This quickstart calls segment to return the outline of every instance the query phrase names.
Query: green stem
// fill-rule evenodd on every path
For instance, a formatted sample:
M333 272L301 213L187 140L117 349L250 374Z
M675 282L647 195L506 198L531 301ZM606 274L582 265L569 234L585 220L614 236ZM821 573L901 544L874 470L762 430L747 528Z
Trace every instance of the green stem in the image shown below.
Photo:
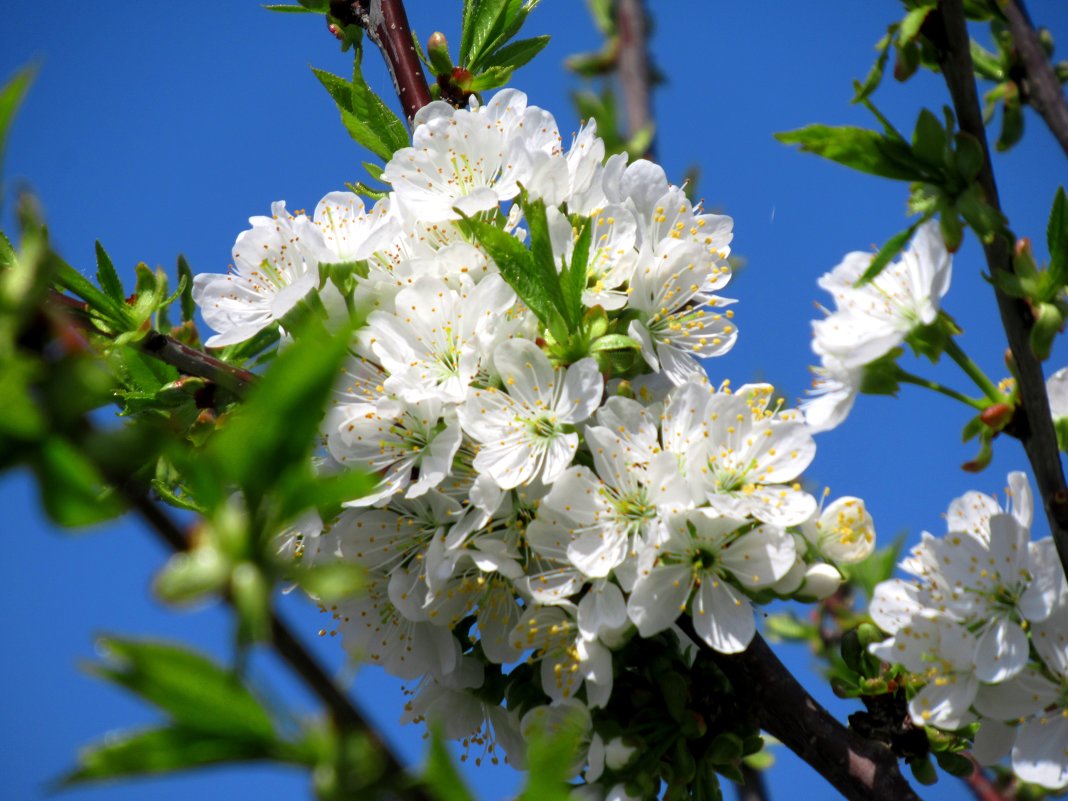
M1004 403L1006 399L1003 394L978 366L966 355L954 339L948 338L945 347L945 351L975 383L993 403Z
M983 411L989 405L982 400L969 397L953 389L931 380L912 374L898 367L897 378L899 382L911 384L929 389L961 402L979 411Z

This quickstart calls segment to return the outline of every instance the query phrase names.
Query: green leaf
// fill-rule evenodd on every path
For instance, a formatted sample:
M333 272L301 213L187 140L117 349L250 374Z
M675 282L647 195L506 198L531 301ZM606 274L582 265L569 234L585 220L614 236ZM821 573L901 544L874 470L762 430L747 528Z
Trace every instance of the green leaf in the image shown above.
M923 218L906 229L892 236L879 250L866 270L858 281L856 286L861 286L875 279L895 256L899 254L924 219Z
M428 791L441 801L476 801L464 783L447 749L443 735L437 727L432 727L426 767L423 772L423 780Z
M194 320L196 309L196 304L192 296L193 282L193 275L189 264L184 255L179 254L177 261L177 275L179 279L179 283L183 288L180 298L181 319L184 323Z
M937 169L945 163L946 150L948 141L946 131L936 116L925 107L920 113L913 133L913 153L926 164Z
M574 329L581 315L581 303L576 307L568 303L561 285L561 277L558 273L554 261L545 205L543 201L530 199L524 191L519 198L529 228L531 245L530 253L533 259L534 271L533 277L539 281L549 299L566 325L569 331Z
M934 10L934 4L929 4L910 10L902 21L900 26L899 35L899 41L903 44L907 44L913 41L919 34L921 28L928 15Z
M98 240L95 244L97 267L97 280L104 292L114 300L121 303L125 302L125 295L121 281L115 268L110 258Z
M127 640L105 636L98 645L108 658L107 663L90 665L92 672L127 689L166 712L181 726L203 734L272 741L275 735L274 725L268 713L234 672L226 670L206 657L182 646L156 642Z
M554 725L542 727L534 724L528 737L527 756L528 768L527 783L518 801L568 801L571 797L571 787L567 784L586 730L579 713L570 709L571 715Z
M28 66L18 71L0 90L0 165L1 167L8 133L14 118L36 74L36 67Z
M317 509L323 520L331 519L341 512L343 503L363 497L378 485L378 476L373 472L362 470L347 470L333 475L321 476L310 474L282 487L278 498L279 513L285 520L290 520L309 508Z
M604 351L623 350L640 350L641 346L639 342L626 335L620 334L610 334L598 338L590 347L590 352L595 353Z
M354 74L351 82L325 71L313 68L313 72L334 100L341 114L343 123L353 139L381 158L388 161L395 151L410 144L406 126L381 100L368 86L362 76L358 52L354 64Z
M803 152L811 152L862 172L898 180L913 181L925 181L930 173L917 161L907 144L893 140L874 131L848 126L834 127L817 124L793 131L779 133L775 135L778 140L786 144L797 144Z
M111 489L105 485L98 469L83 453L67 440L59 436L51 436L42 441L34 456L33 468L38 477L42 504L49 517L61 526L76 527L94 524L114 518L124 511L124 505Z
M1006 91L1002 105L1002 122L999 134L995 144L996 149L1000 152L1004 152L1010 149L1022 138L1024 131L1024 118L1022 104L1018 93L1013 84L1006 84Z
M221 763L271 759L278 759L281 755L270 740L238 738L208 733L184 726L174 726L138 732L125 732L117 736L111 735L105 743L87 749L79 756L79 767L61 780L60 787L82 784L89 781L161 774Z
M888 58L893 35L898 27L896 23L888 28L887 33L876 45L878 56L863 83L854 82L855 93L851 103L857 103L869 97L880 85Z
M226 481L235 483L245 490L251 507L290 470L300 465L317 443L319 424L342 363L347 355L351 337L351 326L347 326L335 335L299 333L294 344L282 351L250 392L244 404L233 412L229 423L213 437L206 449L206 456L219 467Z
M487 66L506 67L514 70L524 65L530 61L543 50L550 40L550 36L544 35L516 41L502 47L487 57Z
M56 282L59 287L73 293L88 303L93 310L99 313L121 330L126 330L133 326L133 319L130 311L126 305L115 300L100 290L71 266L53 252L49 252L49 259L55 271Z
M1059 187L1055 196L1047 226L1047 241L1050 257L1049 271L1057 285L1061 286L1068 282L1068 202L1064 188Z
M494 225L472 218L464 218L464 225L473 237L478 240L496 264L503 278L543 324L548 325L554 311L554 304L545 285L545 270L518 239ZM550 265L552 281L558 282L555 272Z
M873 595L875 587L880 583L892 577L898 560L904 547L906 538L903 534L895 538L891 544L874 552L864 560L858 563L840 566L840 570L845 574L848 580L861 588L870 600Z
M314 9L298 5L276 4L266 4L262 6L265 10L282 13L326 13L326 8L322 11L318 11Z
M324 604L331 604L350 598L366 586L366 571L357 564L341 560L337 560L315 565L311 567L298 566L293 569L290 575L304 590Z
M586 287L589 253L591 245L593 224L592 220L588 218L583 220L581 229L573 247L571 263L561 274L562 293L573 319L577 321L581 318L583 311L582 294Z
M491 66L487 68L466 84L467 90L473 92L482 92L505 86L510 81L513 69L506 67Z
M512 0L465 0L461 41L459 53L459 65L471 69L473 64L477 62L490 38L499 20Z

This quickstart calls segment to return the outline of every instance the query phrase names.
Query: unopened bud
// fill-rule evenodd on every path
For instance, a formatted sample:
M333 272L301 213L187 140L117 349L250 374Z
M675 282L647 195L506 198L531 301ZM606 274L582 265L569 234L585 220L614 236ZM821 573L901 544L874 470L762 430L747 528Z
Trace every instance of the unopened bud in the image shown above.
M465 92L470 90L473 79L472 73L467 69L460 67L456 67L452 69L451 77L452 83Z
M980 413L980 418L983 423L994 431L999 431L1003 429L1011 419L1015 411L1014 407L1006 403L997 403L989 406Z
M448 75L453 74L453 65L448 50L448 43L444 34L440 32L434 32L427 41L427 54L435 76Z
M334 23L328 23L328 30L333 36L339 40L342 40L344 35L341 28L338 24Z
M841 584L843 579L838 570L829 564L819 563L810 566L806 571L804 582L798 594L803 597L818 600L822 600L832 595Z

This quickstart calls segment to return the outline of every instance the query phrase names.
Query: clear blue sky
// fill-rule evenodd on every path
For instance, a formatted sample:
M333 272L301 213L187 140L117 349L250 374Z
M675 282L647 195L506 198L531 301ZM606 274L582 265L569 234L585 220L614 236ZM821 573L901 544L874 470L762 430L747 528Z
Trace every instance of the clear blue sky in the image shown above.
M5 173L8 192L25 185L39 195L57 247L71 263L91 273L93 242L99 237L127 277L138 260L172 269L178 252L185 252L195 271L224 271L235 235L279 198L294 208L312 208L321 196L361 176L364 153L350 141L309 65L345 74L351 63L324 31L321 18L269 14L249 0L191 0L180 5L105 1L92 4L8 3L0 24L0 77L33 60L41 69L9 143ZM852 78L863 78L875 54L871 47L901 10L892 0L751 3L659 1L653 52L670 81L655 96L659 157L676 181L696 163L706 204L735 217L735 249L748 263L727 292L738 299L739 343L730 355L709 365L714 380L771 380L793 399L809 384L809 322L823 298L814 281L847 251L869 248L904 227L906 188L795 153L772 139L772 133L814 122L871 125L865 111L848 105ZM76 535L55 532L38 514L32 484L22 475L0 479L9 572L0 586L4 651L0 672L0 797L14 801L42 798L46 783L72 764L76 749L109 731L153 722L155 713L78 671L78 663L93 658L93 637L102 632L177 638L225 658L229 647L228 615L217 609L174 614L150 598L148 583L166 554L132 521ZM822 436L810 480L867 499L881 537L942 530L941 516L951 498L970 488L999 492L1009 470L1026 468L1021 448L999 440L994 466L978 477L958 469L973 453L958 440L967 412L942 399L907 390L900 399L862 397L845 427ZM1025 144L996 163L1005 207L1018 233L1031 236L1044 258L1045 219L1058 181L1068 179L1065 158L1035 115L1028 114ZM566 54L599 46L596 33L577 0L545 0L529 21L529 34L552 33L551 46L514 80L534 103L554 111L564 132L577 128L567 95L574 85L560 65ZM251 768L217 770L191 777L80 790L63 797L88 801L139 799L310 798L304 774ZM970 239L958 255L946 307L964 329L963 346L991 375L1001 377L1003 344L979 249ZM420 758L420 732L395 726L403 704L395 684L368 669L356 679L355 694L410 759ZM910 132L921 103L937 110L948 100L937 76L920 75L904 88L889 80L874 99L899 127ZM832 789L784 752L770 782L775 799L832 798ZM412 24L424 40L436 28L457 40L460 2L411 1ZM301 689L269 659L257 659L252 670L278 698L302 711L311 707ZM1062 0L1032 0L1032 15L1051 27L1068 55L1068 10ZM505 798L516 781L508 769L482 770L469 775L484 800ZM787 651L788 663L840 716L852 710L819 687L806 654ZM310 642L320 626L317 613L291 595L281 606ZM970 799L959 782L946 776L925 798ZM390 95L378 55L368 50L368 78ZM316 644L325 661L341 669L341 648L331 641ZM1068 349L1058 348L1050 370L1068 362ZM935 373L962 387L951 368Z

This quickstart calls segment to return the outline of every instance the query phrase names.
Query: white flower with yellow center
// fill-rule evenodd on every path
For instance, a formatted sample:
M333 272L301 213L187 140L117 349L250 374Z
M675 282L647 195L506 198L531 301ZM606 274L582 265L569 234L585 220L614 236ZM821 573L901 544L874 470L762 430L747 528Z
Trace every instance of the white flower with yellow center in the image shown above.
M804 522L800 530L807 540L814 545L824 557L838 564L853 564L861 561L871 554L875 546L874 522L861 498L846 496L836 500L822 510L818 518Z
M940 233L937 221L931 220L918 229L909 248L898 261L887 266L870 282L860 287L854 286L875 257L871 254L856 252L848 254L842 263L820 279L819 285L834 296L837 309L826 318L813 322L814 338L813 347L817 354L836 358L843 368L859 367L870 363L901 344L913 329L935 322L941 299L949 289L952 261Z
M272 217L254 217L249 220L253 227L238 236L232 253L234 264L230 275L200 274L194 277L192 295L208 325L218 333L206 340L207 347L220 347L245 341L279 320L319 283L318 264L314 255L323 248L318 231L304 215L294 217L287 212L283 201L272 203Z
M782 529L767 525L754 526L741 519L719 516L709 509L697 509L674 516L665 524L663 537L656 546L644 548L639 557L637 582L628 600L628 613L643 637L649 637L671 626L680 615L689 610L695 631L711 648L722 653L737 653L746 649L756 630L751 604L741 588L758 589L773 584L790 570L796 557L793 539Z
M428 276L397 292L393 312L373 311L362 335L369 349L389 374L384 383L387 390L410 402L434 398L447 402L461 402L467 395L470 384L482 368L485 357L484 342L515 300L514 291L497 275L489 275L476 285L467 284L459 291L451 289L440 279Z
M723 514L738 517L752 516L761 521L781 526L797 525L810 518L817 508L816 500L794 483L815 457L815 445L807 426L792 419L792 413L777 412L766 408L767 397L762 393L748 393L743 387L738 394L718 393L709 396L695 427L687 433L692 446L687 455L687 477L695 497L704 497L711 506Z
M642 355L652 369L663 374L677 385L703 373L699 359L723 355L732 348L737 338L737 330L731 319L734 313L716 311L734 301L710 296L706 290L716 265L701 246L693 242L667 239L656 246L655 250L643 248L633 277L629 307L639 313L639 318L630 324L628 333L641 344Z
M559 133L551 114L535 107L528 107L526 95L516 90L507 89L499 92L484 106L458 110L443 101L432 102L418 111L414 118L413 146L397 150L383 171L382 179L391 184L396 201L424 221L458 220L462 214L470 215L498 208L499 203L516 198L522 185L531 183L539 171L559 172L560 189L567 191L568 167L563 155Z
M594 360L587 358L569 366L566 370L554 369L546 356L532 341L516 339L504 342L496 350L494 364L505 389L473 390L459 411L462 428L480 445L474 461L475 469L490 476L500 488L510 489L539 478L546 484L552 483L567 469L579 445L575 425L587 419L600 404L604 382Z

